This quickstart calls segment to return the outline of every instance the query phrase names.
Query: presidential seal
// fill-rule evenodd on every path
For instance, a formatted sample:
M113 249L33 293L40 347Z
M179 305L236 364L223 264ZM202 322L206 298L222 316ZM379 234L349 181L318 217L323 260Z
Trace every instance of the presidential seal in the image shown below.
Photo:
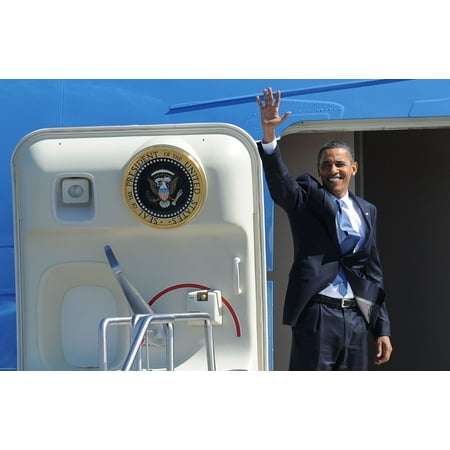
M206 193L206 178L202 166L187 152L177 147L167 146L153 146L145 149L134 157L126 168L123 178L123 191L126 203L133 214L139 219L149 225L160 228L167 228L174 227L184 224L193 219L202 207Z

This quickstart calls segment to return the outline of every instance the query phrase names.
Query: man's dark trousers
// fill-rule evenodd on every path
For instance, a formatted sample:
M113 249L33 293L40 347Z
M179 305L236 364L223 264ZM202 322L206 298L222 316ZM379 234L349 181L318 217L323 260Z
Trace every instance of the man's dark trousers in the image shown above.
M292 343L289 370L368 370L368 329L367 324L357 307L343 309L339 307L331 306L312 301L307 305L302 313L296 326L292 328Z

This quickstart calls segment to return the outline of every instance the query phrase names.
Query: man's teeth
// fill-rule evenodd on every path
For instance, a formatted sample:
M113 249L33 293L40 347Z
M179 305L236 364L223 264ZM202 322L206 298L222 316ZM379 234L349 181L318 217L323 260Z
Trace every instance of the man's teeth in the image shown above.
M341 178L339 177L335 177L331 178L328 178L328 181L331 182L336 182L341 180Z

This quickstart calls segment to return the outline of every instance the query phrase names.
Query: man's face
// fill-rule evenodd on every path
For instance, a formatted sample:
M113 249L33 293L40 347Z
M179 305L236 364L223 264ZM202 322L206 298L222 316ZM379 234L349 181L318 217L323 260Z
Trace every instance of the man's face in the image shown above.
M359 166L356 162L352 162L350 155L345 148L333 148L323 152L319 163L318 172L324 186L331 193L338 198L342 197L347 193L351 177L355 175Z

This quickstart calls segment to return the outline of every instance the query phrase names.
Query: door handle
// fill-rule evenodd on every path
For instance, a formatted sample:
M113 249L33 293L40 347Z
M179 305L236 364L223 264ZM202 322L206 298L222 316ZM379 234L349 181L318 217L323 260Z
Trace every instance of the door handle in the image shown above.
M234 257L233 264L233 283L234 291L236 295L240 295L242 292L242 290L240 286L240 258L238 257Z

